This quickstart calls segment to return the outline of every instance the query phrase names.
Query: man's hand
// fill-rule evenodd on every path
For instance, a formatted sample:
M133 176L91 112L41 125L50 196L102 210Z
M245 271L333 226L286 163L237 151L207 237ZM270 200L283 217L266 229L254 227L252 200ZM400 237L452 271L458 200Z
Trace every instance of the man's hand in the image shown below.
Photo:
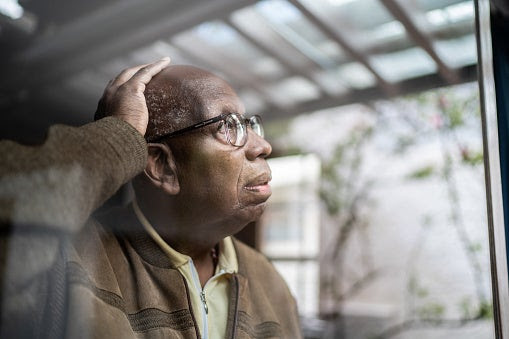
M132 67L124 70L115 78L109 82L98 104L94 119L96 120L108 116L114 116L123 120L130 124L143 135L145 134L148 122L148 111L144 95L144 91L146 86L150 80L170 63L170 59L166 57L158 61L150 64Z

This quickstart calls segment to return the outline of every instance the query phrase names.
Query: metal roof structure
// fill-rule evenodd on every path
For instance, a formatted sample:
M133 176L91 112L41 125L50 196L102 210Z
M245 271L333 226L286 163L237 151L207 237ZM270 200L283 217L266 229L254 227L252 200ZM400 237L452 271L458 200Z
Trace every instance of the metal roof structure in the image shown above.
M473 0L466 0L150 0L66 1L4 0L0 6L0 47L1 53L0 108L3 112L2 121L24 121L37 119L44 122L46 113L52 115L46 120L79 123L91 120L97 102L107 82L123 68L169 55L173 64L191 64L216 72L232 84L244 101L249 112L261 114L265 120L276 119L355 102L364 102L477 79Z

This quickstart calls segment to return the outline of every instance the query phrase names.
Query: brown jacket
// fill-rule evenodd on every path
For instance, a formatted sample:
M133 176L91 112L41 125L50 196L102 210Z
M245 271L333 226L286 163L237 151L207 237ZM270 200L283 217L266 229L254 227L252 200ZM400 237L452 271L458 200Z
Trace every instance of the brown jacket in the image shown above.
M178 270L172 267L166 256L138 222L131 208L119 208L102 216L77 238L74 254L70 258L68 267L70 287L69 294L71 302L70 315L66 332L66 337L93 337L152 338L156 337L175 338L201 338L191 308L188 286ZM300 338L300 333L296 304L283 280L265 257L237 240L233 241L238 256L239 272L231 278L231 292L227 331L227 338Z

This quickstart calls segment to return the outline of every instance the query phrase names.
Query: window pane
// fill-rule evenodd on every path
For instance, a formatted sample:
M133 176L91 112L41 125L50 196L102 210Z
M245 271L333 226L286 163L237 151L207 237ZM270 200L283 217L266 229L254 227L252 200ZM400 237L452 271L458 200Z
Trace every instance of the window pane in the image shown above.
M273 198L268 207L264 222L264 249L294 289L299 302L307 306L303 292L314 293L312 289L305 289L309 277L298 275L308 262L318 261L319 281L318 323L305 319L306 332L321 338L494 338L487 217L486 212L479 96L477 82L465 85L443 88L389 101L379 101L369 106L355 105L316 112L292 120L287 130L274 136L273 146L279 154L299 151L307 156L312 153L320 159L321 167L318 185L319 218L312 222L303 217L313 205L308 200L312 193L289 179L305 172L302 165L279 166L274 162L274 177L287 178L287 186L275 181ZM317 239L304 235L304 229L313 229L318 235L318 255L310 256L303 250L305 242Z

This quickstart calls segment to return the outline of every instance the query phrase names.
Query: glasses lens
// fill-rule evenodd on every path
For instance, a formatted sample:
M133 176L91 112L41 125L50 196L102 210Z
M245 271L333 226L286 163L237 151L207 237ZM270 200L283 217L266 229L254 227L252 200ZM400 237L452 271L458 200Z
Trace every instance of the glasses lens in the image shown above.
M255 133L263 138L264 136L264 129L262 123L261 117L257 115L253 115L249 120L250 125L252 129Z
M235 114L230 114L225 118L226 126L226 130L227 136L229 143L235 146L243 146L246 140L247 135L246 130L246 126L242 123L242 119L239 115Z

